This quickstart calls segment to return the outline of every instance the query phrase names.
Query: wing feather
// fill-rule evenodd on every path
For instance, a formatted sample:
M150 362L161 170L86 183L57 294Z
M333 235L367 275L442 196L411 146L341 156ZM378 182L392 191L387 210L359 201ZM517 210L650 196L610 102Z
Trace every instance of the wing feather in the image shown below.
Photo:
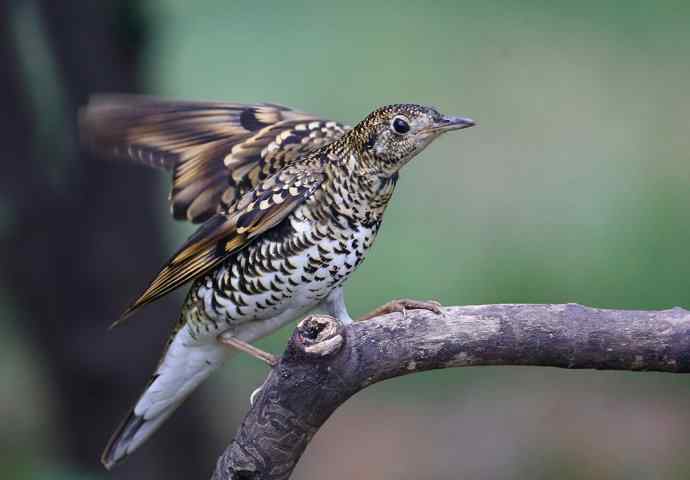
M328 122L312 115L274 104L245 104L221 102L197 102L169 101L151 97L132 95L100 95L91 98L89 104L80 111L80 130L83 143L101 155L125 159L173 171L173 183L170 197L172 213L175 219L184 219L197 223L204 222L222 209L226 209L258 184L307 152L341 136L347 128L334 122Z
M117 324L142 306L157 299L191 280L201 277L231 255L248 245L252 240L284 221L301 204L314 193L324 180L324 174L317 168L307 168L303 165L292 165L265 180L235 203L226 211L218 213L205 222L188 240L169 261L147 288L126 310Z

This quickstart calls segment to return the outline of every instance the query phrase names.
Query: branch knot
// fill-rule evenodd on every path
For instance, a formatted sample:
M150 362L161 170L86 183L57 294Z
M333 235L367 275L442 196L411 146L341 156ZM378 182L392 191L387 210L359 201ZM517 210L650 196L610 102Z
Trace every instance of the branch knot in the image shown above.
M312 315L307 317L298 324L295 336L295 343L306 355L323 356L330 355L338 351L343 343L343 338L341 334L343 328L342 324L332 317Z

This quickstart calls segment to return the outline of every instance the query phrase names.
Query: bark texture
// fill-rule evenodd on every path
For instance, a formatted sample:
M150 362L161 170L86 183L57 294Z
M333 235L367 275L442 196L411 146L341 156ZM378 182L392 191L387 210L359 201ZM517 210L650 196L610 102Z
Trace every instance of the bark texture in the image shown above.
M273 368L232 442L218 460L212 480L287 479L311 438L337 407L358 391L372 384L389 378L432 369L484 365L522 365L576 368L690 373L690 312L680 308L660 311L634 311L594 309L575 304L543 305L510 305L447 307L443 315L421 310L382 316L368 321L345 326L328 317L309 317L298 325L279 364Z

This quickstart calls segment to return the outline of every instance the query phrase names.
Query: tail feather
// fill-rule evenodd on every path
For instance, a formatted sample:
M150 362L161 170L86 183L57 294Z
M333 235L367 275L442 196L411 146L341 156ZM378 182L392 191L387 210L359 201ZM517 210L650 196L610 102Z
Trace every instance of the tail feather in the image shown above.
M101 457L101 461L105 467L109 470L111 469L142 444L172 413L174 409L169 410L166 414L147 421L143 416L136 415L132 409L127 416L114 433L107 445Z
M101 461L108 470L112 468L135 450L150 437L200 383L214 370L225 361L230 351L218 342L212 340L206 343L200 343L190 337L187 327L183 327L175 336L164 355L156 372L137 402L116 430L107 445L101 457Z

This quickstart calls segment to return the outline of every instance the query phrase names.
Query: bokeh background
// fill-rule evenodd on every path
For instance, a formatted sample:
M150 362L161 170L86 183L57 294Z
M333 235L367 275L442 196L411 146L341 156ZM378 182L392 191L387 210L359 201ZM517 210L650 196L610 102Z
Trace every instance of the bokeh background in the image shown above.
M97 462L100 449L154 368L168 330L177 317L179 294L148 308L126 326L110 332L105 329L192 229L168 218L166 175L143 168L99 161L80 154L75 128L75 111L92 92L127 91L194 99L279 102L353 124L379 104L417 101L478 120L479 127L443 138L407 167L375 248L346 288L351 312L358 315L394 297L436 298L447 304L523 302L577 302L597 307L653 309L690 305L690 3L685 0L638 1L465 0L427 2L325 1L259 2L247 0L160 1L6 0L0 3L0 163L0 479L206 479L248 406L248 395L265 377L266 368L249 358L236 358L206 383L150 442L113 473L106 473ZM447 370L413 375L370 387L343 406L317 435L295 471L294 478L461 479L687 479L690 474L690 377L664 374L600 372L501 367ZM279 353L292 327L287 327L259 344Z

